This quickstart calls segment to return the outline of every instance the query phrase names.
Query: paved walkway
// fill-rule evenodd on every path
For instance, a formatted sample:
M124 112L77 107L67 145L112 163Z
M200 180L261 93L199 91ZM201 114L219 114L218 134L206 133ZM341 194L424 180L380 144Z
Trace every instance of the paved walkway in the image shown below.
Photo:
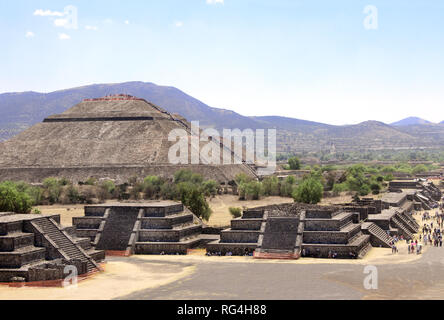
M377 265L378 277L378 290L368 290L364 288L364 269L365 265L359 264L340 264L336 263L304 264L276 262L270 263L252 263L216 261L197 263L195 272L175 282L157 288L138 291L118 299L194 299L198 300L215 299L226 299L230 300L243 299L444 299L444 248L429 248L420 259L414 262L395 264L385 264Z

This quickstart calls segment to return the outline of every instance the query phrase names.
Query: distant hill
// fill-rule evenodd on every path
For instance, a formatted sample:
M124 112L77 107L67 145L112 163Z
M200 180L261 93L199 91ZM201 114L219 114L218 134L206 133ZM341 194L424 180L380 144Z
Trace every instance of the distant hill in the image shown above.
M402 120L392 123L390 124L393 126L403 126L414 125L431 124L432 122L426 120L421 118L415 117L409 117Z
M317 151L334 150L338 151L380 149L401 149L444 146L444 125L438 124L430 124L426 121L418 118L408 118L391 125L375 121L369 121L354 125L338 126L303 120L277 116L247 117L233 111L211 107L200 101L173 87L159 86L152 83L136 82L128 82L117 84L97 84L47 93L28 92L0 94L0 141L8 139L29 127L40 122L49 115L61 113L87 98L94 98L112 94L124 93L143 98L165 109L171 113L177 113L189 120L199 120L202 127L251 129L268 128L277 128L278 151L286 152Z

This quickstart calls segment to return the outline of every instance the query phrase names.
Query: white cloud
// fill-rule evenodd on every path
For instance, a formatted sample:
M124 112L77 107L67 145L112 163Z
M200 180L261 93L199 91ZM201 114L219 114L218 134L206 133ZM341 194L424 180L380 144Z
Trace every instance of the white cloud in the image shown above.
M206 0L206 3L211 5L218 4L224 4L224 0Z
M38 16L52 16L62 17L66 14L61 12L56 11L46 10L41 9L37 9L34 13L33 15Z
M87 30L96 31L98 30L98 27L96 26L92 26L89 25L85 26L86 31Z
M182 21L176 21L175 24L175 26L179 28L183 27L183 25L184 25Z
M33 32L30 31L26 32L25 38L26 37L27 38L31 38L35 36L35 34Z
M64 33L59 33L59 39L62 40L68 40L72 38L68 35Z
M126 20L124 23L127 25L131 24L130 23L129 20Z
M68 19L55 19L54 21L54 25L57 27L65 27L67 26L69 22Z

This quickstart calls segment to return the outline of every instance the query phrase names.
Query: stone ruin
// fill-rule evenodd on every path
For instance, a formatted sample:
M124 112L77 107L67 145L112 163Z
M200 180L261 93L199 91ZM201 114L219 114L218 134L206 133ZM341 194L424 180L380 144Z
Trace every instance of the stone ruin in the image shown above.
M0 143L0 180L23 181L34 183L39 183L48 177L64 177L75 183L87 181L91 177L99 179L105 178L113 180L120 184L135 176L142 177L153 175L171 178L179 169L187 169L199 173L208 179L213 179L221 183L232 182L237 174L243 173L253 178L257 177L255 168L246 163L244 154L237 154L237 148L224 146L222 142L211 138L212 143L220 144L220 155L228 153L232 161L228 164L221 165L213 163L209 156L201 154L199 163L195 164L191 162L191 154L209 143L203 142L195 144L188 140L189 160L186 164L171 164L169 160L169 149L178 142L169 140L169 134L174 130L180 130L191 136L191 125L182 117L171 114L159 107L145 100L126 95L116 95L97 99L87 99L61 114L51 116L7 141Z
M401 180L391 181L389 184L389 191L393 193L407 193L409 197L409 200L413 200L416 210L420 210L421 208L424 210L430 210L438 207L441 199L443 195L439 187L436 186L433 182L425 181L421 181L417 179L415 180Z
M73 223L77 237L88 237L93 247L99 250L105 250L109 253L119 253L124 255L139 254L186 254L188 249L198 246L200 242L199 236L202 230L202 222L180 203L169 201L159 202L125 203L85 206L85 217L73 218Z
M180 203L169 201L159 201L128 203L113 203L85 206L85 217L73 217L73 227L62 228L59 215L47 215L0 213L0 282L58 280L64 278L63 269L68 265L76 266L80 275L100 270L98 263L105 258L105 253L124 255L139 254L186 254L189 249L202 246L210 253L241 255L254 254L254 258L269 258L296 259L302 256L309 257L325 258L334 256L338 258L361 258L373 247L390 247L395 235L412 240L420 227L412 216L415 209L414 194L410 192L387 193L382 200L363 199L347 204L332 206L305 205L296 203L269 206L245 210L242 217L231 221L231 228L222 231L219 238L206 243L202 235L203 223Z
M406 239L414 239L414 233L419 231L419 226L411 215L413 206L402 201L397 204L401 207L393 207L383 201L370 199L364 199L357 202L330 207L310 205L294 204L275 205L245 210L242 217L231 221L231 228L221 231L220 238L207 244L207 251L211 254L222 254L244 255L254 252L255 258L271 258L294 259L304 256L323 258L330 257L334 254L337 258L359 258L365 256L372 246L390 248L394 235L401 235Z
M0 213L0 282L37 282L51 280L60 280L65 278L64 270L67 265L75 266L79 275L85 275L100 270L99 262L105 258L105 251L95 250L91 245L89 239L76 237L71 227L63 228L60 224L60 215L52 215Z

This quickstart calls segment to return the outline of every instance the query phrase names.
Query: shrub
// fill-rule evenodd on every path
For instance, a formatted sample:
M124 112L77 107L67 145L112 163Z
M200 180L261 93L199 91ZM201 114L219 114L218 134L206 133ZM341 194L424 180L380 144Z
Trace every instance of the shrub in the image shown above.
M423 173L428 171L428 169L425 165L421 164L422 165L417 165L412 169L412 173L416 175L416 174Z
M214 180L208 180L204 182L203 182L202 186L205 194L207 196L214 196L217 194L218 190L218 183Z
M114 182L110 180L104 180L106 181L102 181L101 186L100 184L101 188L102 188L111 195L113 195L114 194L116 190L116 186Z
M344 192L348 190L348 187L346 183L342 183L338 184L334 184L333 188L332 189L333 195L337 196L338 195L342 192Z
M252 181L250 182L245 184L245 193L246 197L250 198L253 200L259 200L262 194L263 194L262 185L260 182L256 181Z
M278 178L275 176L271 177L266 177L262 182L263 189L263 193L268 196L278 196L280 193L280 187Z
M288 176L280 185L280 196L285 197L292 197L292 193L294 192L296 180L293 176Z
M371 189L373 194L376 195L380 193L381 187L378 183L373 183L370 185L370 189Z
M183 169L178 171L177 171L174 176L174 183L187 182L191 182L197 184L201 184L203 181L203 177L199 174L191 172L193 171Z
M317 179L313 177L309 177L302 182L296 189L293 193L293 197L296 202L300 202L310 204L316 204L320 202L322 198L323 192L323 186L321 182Z
M288 159L288 164L290 169L293 170L300 170L301 168L301 163L298 157L292 157Z
M93 186L97 184L97 179L92 177L90 177L85 183L85 185L88 185Z
M29 196L23 191L19 191L14 183L10 182L4 182L0 184L0 212L29 213L32 207L32 202Z
M45 178L43 182L44 187L46 190L48 199L51 204L57 203L59 201L62 189L60 182L55 178Z
M70 185L67 190L66 194L68 199L70 203L75 204L80 203L81 201L80 193L79 192L77 188L72 185Z
M365 185L362 185L360 189L359 188L358 192L360 196L365 196L367 195L372 191L369 185L367 184L363 184Z
M229 210L230 213L233 218L238 218L242 216L242 209L237 207L230 207Z
M243 183L247 183L252 181L253 179L249 176L244 173L241 173L235 176L235 181L238 186L239 186Z

